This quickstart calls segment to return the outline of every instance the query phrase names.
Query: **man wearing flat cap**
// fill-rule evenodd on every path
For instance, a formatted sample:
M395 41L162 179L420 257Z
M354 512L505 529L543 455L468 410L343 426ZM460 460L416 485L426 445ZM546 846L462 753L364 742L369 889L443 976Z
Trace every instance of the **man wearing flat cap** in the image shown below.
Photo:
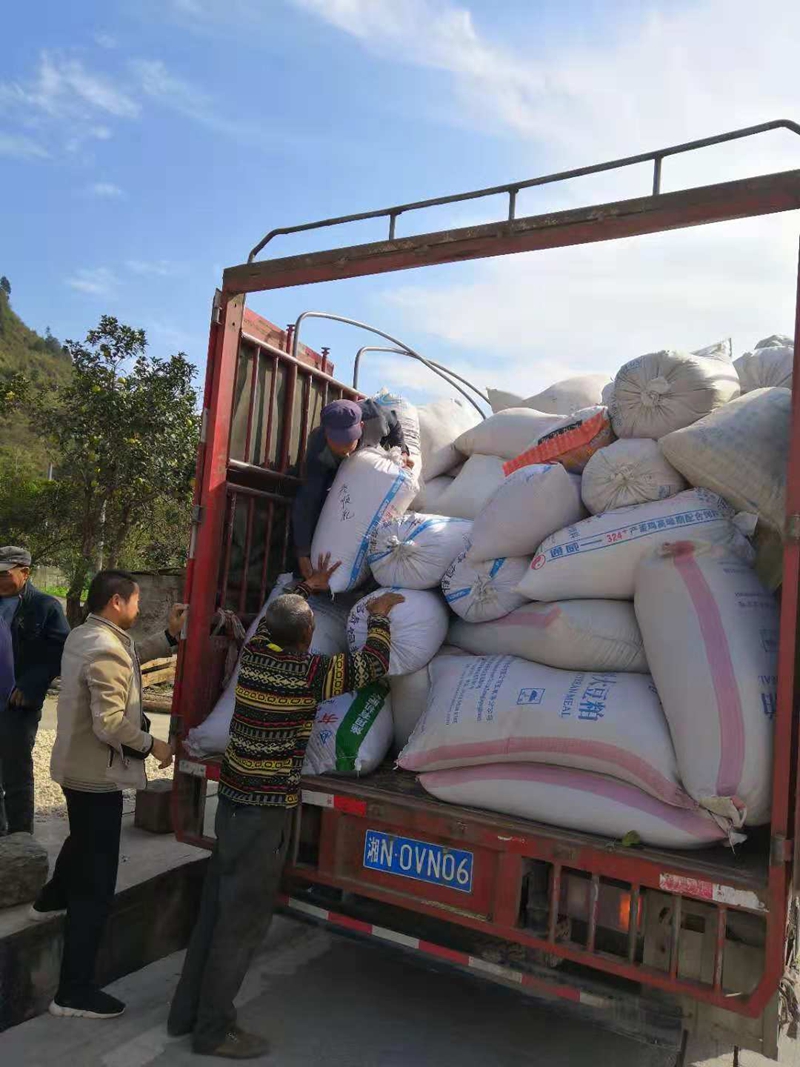
M30 581L31 555L26 549L15 546L0 547L0 616L10 632L13 660L13 687L8 695L0 694L0 834L20 832L34 833L34 779L32 755L42 708L48 688L60 672L62 649L70 629L59 602L36 589Z
M362 447L379 446L387 450L397 446L403 454L406 466L413 467L401 425L394 410L384 408L371 399L360 401L338 400L326 405L321 414L321 425L309 435L306 456L306 478L295 499L292 518L295 547L299 570L303 578L309 577L313 569L311 563L311 544L319 516L340 465L351 454Z

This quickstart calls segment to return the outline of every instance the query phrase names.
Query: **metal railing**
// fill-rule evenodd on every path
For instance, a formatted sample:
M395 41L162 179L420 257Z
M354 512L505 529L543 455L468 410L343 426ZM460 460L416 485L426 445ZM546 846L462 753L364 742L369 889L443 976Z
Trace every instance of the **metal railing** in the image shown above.
M392 335L378 328L354 319L332 313L309 310L301 313L295 322L292 339L292 357L296 358L299 345L300 329L303 321L308 318L319 318L350 325L381 337L390 342L399 354L408 356L419 361L435 374L444 379L472 405L481 417L485 419L485 414L476 402L453 378L463 382L488 405L490 401L476 387L442 365L429 360L418 352ZM354 370L354 381L357 374L357 366Z
M249 252L248 263L252 262L265 246L277 236L285 236L360 221L381 218L389 218L388 241L395 239L397 217L411 211L463 202L503 194L509 196L507 221L513 221L516 216L516 197L521 190L623 168L649 162L653 163L652 193L657 196L661 190L662 162L667 157L721 144L779 129L785 129L800 136L800 124L788 119L779 119L717 135L605 162L463 193L426 199L369 211L324 219L293 226L274 228Z
M355 357L353 371L353 389L357 391L361 357L368 352L378 352L399 355L419 359L417 355L403 348L381 346L365 345L358 350ZM429 369L437 371L456 389L455 381L458 381L470 388L482 401L491 406L488 396L483 393L473 384L453 370L433 360L424 361Z

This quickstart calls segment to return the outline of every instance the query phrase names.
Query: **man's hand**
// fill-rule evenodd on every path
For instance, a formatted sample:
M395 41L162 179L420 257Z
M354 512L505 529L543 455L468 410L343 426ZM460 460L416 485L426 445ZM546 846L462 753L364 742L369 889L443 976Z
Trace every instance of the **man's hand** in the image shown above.
M409 469L413 469L414 465L414 460L407 454L403 454L403 463L405 467Z
M301 575L304 580L310 578L314 571L310 557L306 556L298 557L298 566Z
M168 616L167 627L170 634L173 638L177 638L180 634L183 628L188 612L188 605L177 603L172 605Z
M311 591L315 593L328 591L330 578L333 574L341 565L341 561L338 561L331 565L330 560L331 552L324 555L320 555L317 562L316 568L312 570L308 577L304 579L304 583Z
M160 769L166 769L172 764L173 758L173 752L171 747L168 743L157 738L153 737L151 749L149 755L156 759Z
M405 597L401 594L390 592L385 592L376 597L368 603L366 610L370 616L376 614L388 616L394 607L405 602Z
M8 700L8 705L19 708L24 708L28 706L27 698L20 688L15 688L12 692Z

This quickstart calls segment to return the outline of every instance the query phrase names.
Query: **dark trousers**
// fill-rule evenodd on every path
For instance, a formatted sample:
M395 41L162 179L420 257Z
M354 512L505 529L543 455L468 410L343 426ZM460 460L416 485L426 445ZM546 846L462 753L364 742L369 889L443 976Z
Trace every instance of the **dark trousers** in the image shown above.
M34 833L34 776L32 756L42 709L20 708L11 705L0 708L0 834L21 832Z
M235 804L220 797L215 824L217 841L210 860L197 919L187 952L181 977L170 1009L169 1026L175 1032L193 1032L193 1046L197 1052L209 1052L221 1043L236 1020L234 1001L255 953L266 935L270 924L288 846L291 811L281 807L270 808Z
M67 997L95 987L96 960L115 893L119 856L122 809L122 795L120 791L96 793L65 789L70 832L62 847L50 880L41 891L36 903L42 910L66 910L63 956L58 994Z

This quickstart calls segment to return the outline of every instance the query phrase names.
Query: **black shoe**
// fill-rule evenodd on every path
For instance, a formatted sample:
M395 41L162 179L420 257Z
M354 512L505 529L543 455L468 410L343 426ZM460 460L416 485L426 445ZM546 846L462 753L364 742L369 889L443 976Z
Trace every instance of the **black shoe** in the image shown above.
M83 992L64 996L57 993L49 1008L50 1014L59 1017L77 1017L95 1019L106 1019L120 1016L125 1010L125 1004L106 993L99 990L87 990Z
M210 1049L194 1048L195 1054L242 1060L259 1058L266 1055L269 1051L269 1045L265 1038L244 1031L237 1027L233 1027L226 1035L223 1041L218 1045Z

